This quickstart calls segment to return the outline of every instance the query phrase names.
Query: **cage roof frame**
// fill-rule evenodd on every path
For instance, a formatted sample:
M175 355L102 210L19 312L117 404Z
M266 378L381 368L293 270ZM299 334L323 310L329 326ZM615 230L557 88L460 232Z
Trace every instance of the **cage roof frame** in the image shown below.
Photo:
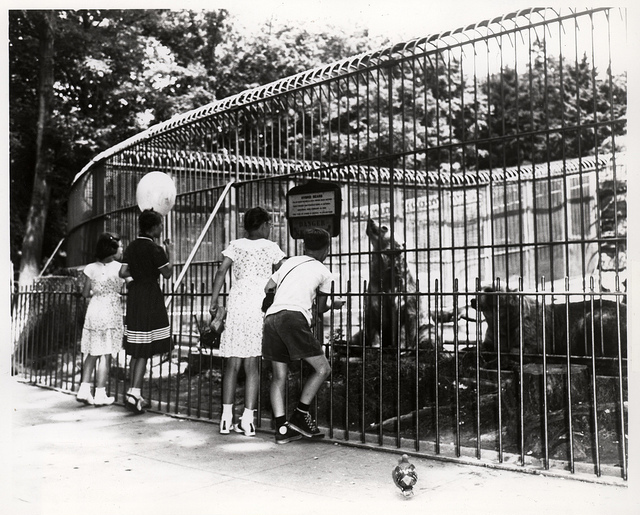
M74 178L72 185L99 163L131 147L163 138L178 130L217 115L275 97L283 93L290 92L336 78L378 66L384 61L398 60L407 52L415 52L417 48L426 53L425 45L431 45L431 51L444 47L448 48L462 43L458 38L472 32L478 35L474 38L468 38L464 43L469 43L470 39L487 38L511 32L515 28L508 28L504 25L508 20L518 28L518 20L532 24L530 17L536 14L544 18L548 12L552 12L559 22L563 20L559 10L545 7L523 9L477 23L392 45L376 51L359 54L330 64L305 71L210 103L159 123L113 146L98 154L87 163ZM570 9L573 14L582 13L587 14L610 9L607 7L600 8ZM483 36L481 28L488 34ZM499 30L493 30L497 25Z

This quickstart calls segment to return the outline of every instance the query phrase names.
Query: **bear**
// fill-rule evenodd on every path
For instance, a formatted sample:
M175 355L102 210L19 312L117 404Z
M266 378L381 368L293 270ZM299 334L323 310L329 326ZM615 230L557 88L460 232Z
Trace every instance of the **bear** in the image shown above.
M569 302L568 304L547 302L544 308L544 330L546 334L546 355L566 355L568 345L570 356L591 357L618 357L618 334L622 358L627 358L627 311L625 303L606 299L594 298L593 304L590 299ZM523 349L525 354L541 355L543 350L543 308L541 296L535 297L518 293L517 290L506 290L492 286L484 286L471 301L471 307L482 313L487 326L482 345L482 351L497 352L498 340L501 352L518 353L521 335L523 340Z
M364 328L364 344L372 346L378 345L383 348L415 348L418 323L418 301L415 281L406 264L404 245L391 237L388 227L379 225L371 218L367 220L366 232L371 248L368 285L364 300L363 324ZM353 338L356 343L362 343L363 334L361 332Z

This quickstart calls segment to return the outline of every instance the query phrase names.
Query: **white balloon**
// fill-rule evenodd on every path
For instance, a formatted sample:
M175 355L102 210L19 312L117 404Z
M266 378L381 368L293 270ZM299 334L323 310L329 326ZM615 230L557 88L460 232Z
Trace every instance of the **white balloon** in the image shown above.
M151 209L163 215L167 215L174 206L177 192L175 184L169 175L158 171L152 171L143 176L137 185L136 196L137 203L140 210Z

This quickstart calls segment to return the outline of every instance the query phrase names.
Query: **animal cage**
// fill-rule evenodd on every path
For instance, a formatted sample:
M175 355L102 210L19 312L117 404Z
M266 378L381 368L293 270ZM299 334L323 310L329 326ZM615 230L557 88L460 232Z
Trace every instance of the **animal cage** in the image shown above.
M165 234L175 242L174 273L184 279L165 282L177 350L149 378L148 389L157 409L217 419L219 407L211 374L216 350L200 348L192 320L206 315L214 274L228 241L242 236L242 213L259 204L273 214L272 237L289 256L302 253L301 242L290 235L286 194L294 187L311 183L338 185L342 200L339 227L326 263L339 277L333 293L348 300L346 308L319 318L316 328L332 365L332 378L319 394L314 413L334 440L356 445L382 447L497 466L589 477L627 478L626 265L626 115L625 10L607 8L561 10L534 7L456 30L408 41L292 76L215 102L162 123L96 156L75 178L69 200L69 234L65 243L68 267L79 267L92 260L93 243L102 231L118 232L126 244L136 236L136 184L149 171L162 171L174 178L178 198L165 223ZM263 383L260 408L263 430L271 427L267 389ZM306 368L302 364L289 382L290 398L294 400ZM220 208L208 226L215 205Z

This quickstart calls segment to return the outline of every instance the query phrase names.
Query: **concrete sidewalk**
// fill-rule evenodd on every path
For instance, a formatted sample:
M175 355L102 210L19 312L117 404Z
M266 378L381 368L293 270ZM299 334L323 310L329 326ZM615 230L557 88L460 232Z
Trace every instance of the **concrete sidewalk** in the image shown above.
M8 515L35 514L95 515L194 514L246 515L340 513L503 514L640 514L640 504L632 495L633 488L599 484L413 458L419 477L414 496L405 500L391 480L391 471L399 459L396 454L353 448L327 442L300 441L277 446L270 434L262 433L251 439L238 434L220 435L215 424L186 420L153 413L134 415L117 405L101 408L79 405L71 395L9 380L8 387L12 412L10 454L13 470L9 482L9 498L0 502L1 512Z

